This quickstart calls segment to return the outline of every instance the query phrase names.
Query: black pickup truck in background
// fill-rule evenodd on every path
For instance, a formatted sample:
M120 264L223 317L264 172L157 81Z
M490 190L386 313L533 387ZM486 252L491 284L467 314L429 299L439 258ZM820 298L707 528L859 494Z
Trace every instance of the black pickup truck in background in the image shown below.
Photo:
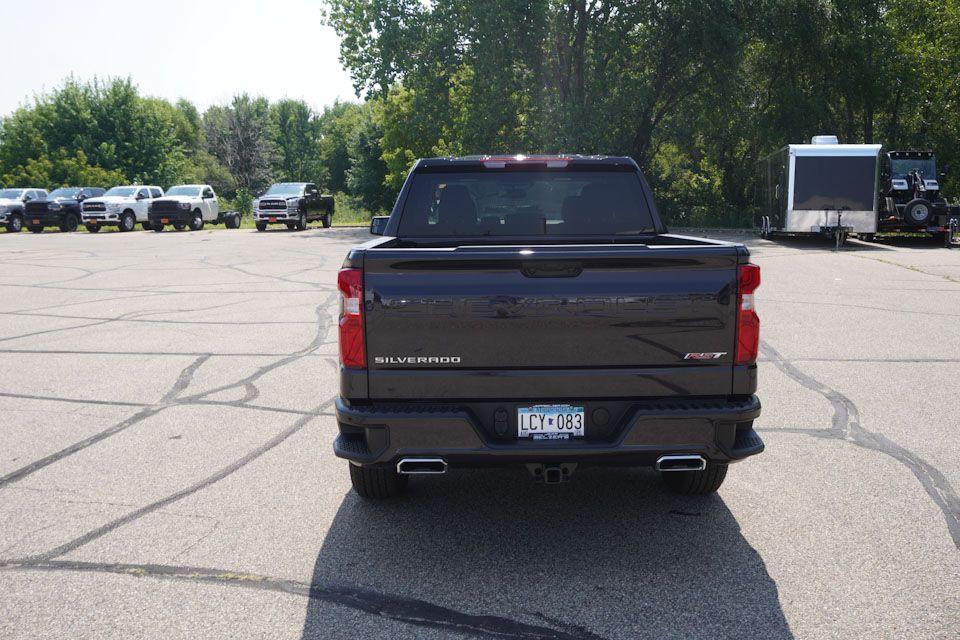
M729 464L763 451L763 442L752 427L761 410L756 396L759 325L752 298L761 278L744 245L668 234L658 214L648 186L634 160L623 157L483 157L420 159L413 167L389 218L375 219L370 231L384 236L351 249L337 278L342 303L339 324L341 391L335 407L339 428L334 453L348 460L353 488L363 497L381 498L400 494L412 474L442 474L450 467L525 466L535 478L551 483L567 480L580 465L653 466L670 488L687 495L714 492L724 480Z
M304 231L310 222L320 221L324 228L329 228L332 224L335 206L334 197L330 195L322 195L314 183L275 183L262 195L253 201L253 216L257 231L264 232L270 224L285 224L289 230Z
M81 220L81 204L86 199L104 195L105 189L97 187L61 187L48 194L46 198L32 200L25 205L24 219L23 223L31 232L41 233L45 227L56 227L63 232L72 232L77 230Z

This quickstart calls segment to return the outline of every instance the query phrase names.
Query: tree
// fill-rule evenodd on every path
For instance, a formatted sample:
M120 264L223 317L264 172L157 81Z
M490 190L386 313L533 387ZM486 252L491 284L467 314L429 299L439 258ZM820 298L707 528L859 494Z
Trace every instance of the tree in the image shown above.
M276 161L274 172L278 179L286 181L324 183L327 174L320 163L319 133L320 125L309 106L303 101L288 99L272 104L270 110L273 139L276 150Z
M263 98L251 98L246 93L235 97L229 106L212 106L205 113L203 119L208 148L214 157L230 171L238 187L254 191L261 189L270 183L275 154L275 145L270 136L269 113L269 102Z

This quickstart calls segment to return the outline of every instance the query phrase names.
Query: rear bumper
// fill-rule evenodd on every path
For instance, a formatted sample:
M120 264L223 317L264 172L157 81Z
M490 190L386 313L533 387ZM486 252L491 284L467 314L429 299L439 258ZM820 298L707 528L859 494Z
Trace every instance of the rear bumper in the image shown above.
M351 406L339 397L336 403L336 414L340 432L334 444L334 454L357 464L394 464L401 457L441 457L453 466L495 466L539 462L571 462L631 465L653 465L658 457L669 454L699 454L713 462L730 463L760 453L765 446L752 426L761 409L759 400L753 395L740 398L712 398L681 400L601 402L611 405L609 425L590 427L597 422L595 404L585 400L588 416L587 438L573 440L529 441L512 437L516 432L514 403L451 404L400 403ZM498 413L507 420L491 425Z

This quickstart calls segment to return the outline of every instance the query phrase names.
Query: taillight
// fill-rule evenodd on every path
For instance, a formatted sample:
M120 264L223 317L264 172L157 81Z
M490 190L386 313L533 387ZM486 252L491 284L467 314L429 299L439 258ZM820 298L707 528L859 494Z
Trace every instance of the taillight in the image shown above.
M736 364L750 364L756 361L758 355L760 322L755 308L754 297L754 291L759 287L761 280L759 266L750 263L739 266L738 297Z
M363 270L353 268L340 269L338 276L338 287L340 294L339 343L340 361L343 366L354 368L366 368L365 349L363 327Z

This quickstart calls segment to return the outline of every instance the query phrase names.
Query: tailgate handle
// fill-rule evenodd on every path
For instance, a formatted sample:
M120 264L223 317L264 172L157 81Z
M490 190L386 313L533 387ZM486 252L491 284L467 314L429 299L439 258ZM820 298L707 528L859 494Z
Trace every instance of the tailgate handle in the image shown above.
M539 278L577 277L582 271L582 264L571 262L523 262L521 271L524 276L534 278Z

